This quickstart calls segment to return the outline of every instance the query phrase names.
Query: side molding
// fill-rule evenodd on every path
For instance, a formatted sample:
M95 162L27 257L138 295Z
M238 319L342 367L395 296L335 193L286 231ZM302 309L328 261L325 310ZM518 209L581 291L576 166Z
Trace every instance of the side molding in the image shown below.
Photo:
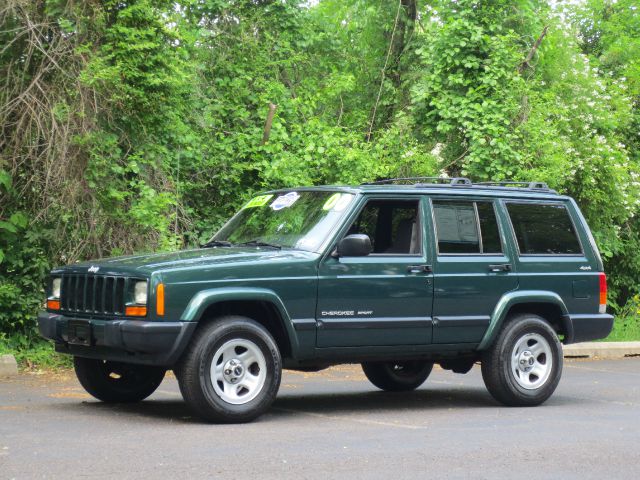
M208 307L214 304L226 301L264 301L273 304L277 309L283 321L283 325L287 333L291 346L292 355L296 359L298 350L298 339L293 324L284 304L278 295L271 290L259 288L231 287L224 287L199 291L191 300L182 314L180 320L188 322L197 322Z
M559 307L562 313L561 319L563 326L567 332L567 338L573 338L573 333L572 326L569 320L567 308L560 296L554 292L538 290L523 290L509 292L502 296L498 302L491 316L490 324L483 338L477 348L479 351L487 349L493 342L506 318L508 311L515 305L527 303L553 304Z

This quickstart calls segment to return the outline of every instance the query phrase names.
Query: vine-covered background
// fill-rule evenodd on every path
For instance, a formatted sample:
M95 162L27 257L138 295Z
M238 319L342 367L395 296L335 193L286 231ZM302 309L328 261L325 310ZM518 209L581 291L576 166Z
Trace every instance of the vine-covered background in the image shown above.
M44 277L50 267L79 260L133 252L183 248L207 239L238 206L259 190L285 186L360 182L389 176L462 175L477 180L538 180L575 197L588 219L604 257L610 281L611 307L626 318L638 315L640 283L640 103L640 11L636 0L589 0L568 3L533 0L4 0L0 5L0 344L19 350L35 343L35 313L42 306Z

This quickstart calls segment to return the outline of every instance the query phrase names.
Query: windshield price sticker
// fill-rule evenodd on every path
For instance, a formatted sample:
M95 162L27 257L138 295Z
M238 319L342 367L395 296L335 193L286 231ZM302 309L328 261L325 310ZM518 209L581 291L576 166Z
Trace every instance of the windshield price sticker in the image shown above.
M273 194L269 194L265 195L262 195L255 197L247 203L244 207L245 208L250 208L261 207L267 204L267 203L273 196Z
M340 211L344 210L354 196L350 194L336 193L327 200L323 206L323 210L327 211L331 210L336 211Z
M301 196L296 192L289 192L288 194L282 195L278 197L272 202L270 206L272 210L277 211L292 206Z

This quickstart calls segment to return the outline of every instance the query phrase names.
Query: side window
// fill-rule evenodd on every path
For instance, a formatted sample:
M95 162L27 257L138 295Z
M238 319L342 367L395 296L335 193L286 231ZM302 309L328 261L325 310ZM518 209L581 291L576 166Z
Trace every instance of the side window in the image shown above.
M433 204L437 235L438 249L439 254L501 254L502 248L498 224L492 202L435 201Z
M421 250L419 211L419 201L403 201L371 200L365 206L358 217L350 227L348 234L362 233L368 235L371 240L374 254L419 254Z
M564 205L550 204L530 204L508 203L507 208L521 254L581 254L582 250L573 224L569 216L569 212Z

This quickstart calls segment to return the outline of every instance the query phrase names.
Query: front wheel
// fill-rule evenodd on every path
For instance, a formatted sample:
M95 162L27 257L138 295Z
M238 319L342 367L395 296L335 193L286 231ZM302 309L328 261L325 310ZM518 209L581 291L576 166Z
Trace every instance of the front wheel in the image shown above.
M513 318L507 323L491 348L483 353L482 362L482 371L483 379L488 390L495 399L508 406L533 406L541 404L549 398L555 390L560 380L563 364L562 347L555 332L543 318L532 314L525 314Z
M125 363L91 359L80 357L74 357L74 367L77 378L85 390L94 397L104 402L111 403L130 403L142 401L153 393L158 387L164 378L166 370L163 368Z
M282 367L280 354L274 339L263 326L251 319L239 316L226 316L200 328L176 368L176 373L181 391L185 400L198 416L210 421L224 423L239 423L251 421L266 411L275 399L280 384Z
M431 372L433 367L433 363L424 361L414 360L415 361L389 362L368 362L362 363L362 368L366 376L372 384L381 389L387 391L408 391L416 389L427 379Z

